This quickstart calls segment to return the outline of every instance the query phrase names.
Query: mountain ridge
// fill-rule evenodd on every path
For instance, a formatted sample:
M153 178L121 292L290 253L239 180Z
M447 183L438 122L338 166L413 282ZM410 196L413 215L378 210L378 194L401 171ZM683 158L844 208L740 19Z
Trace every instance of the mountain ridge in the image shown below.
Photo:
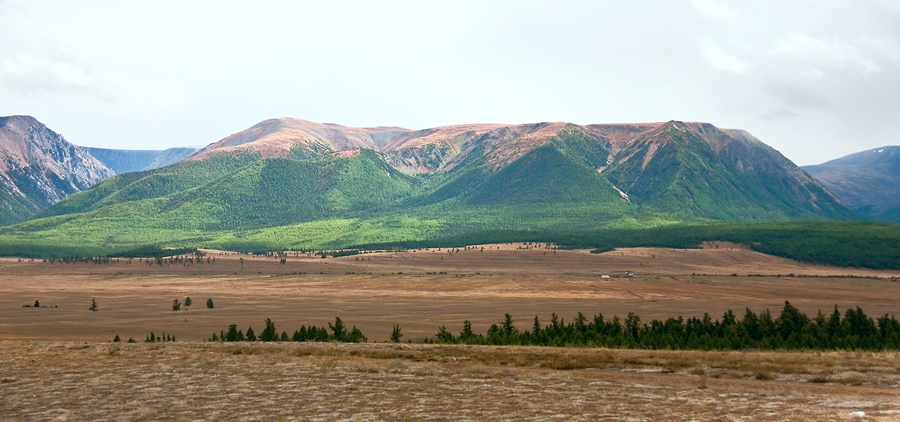
M112 171L86 151L70 143L32 116L15 116L0 117L0 225L22 221L71 194L90 187L112 175Z
M817 165L804 166L803 170L815 178L843 202L852 208L877 219L892 221L900 221L900 146L885 146L855 153Z

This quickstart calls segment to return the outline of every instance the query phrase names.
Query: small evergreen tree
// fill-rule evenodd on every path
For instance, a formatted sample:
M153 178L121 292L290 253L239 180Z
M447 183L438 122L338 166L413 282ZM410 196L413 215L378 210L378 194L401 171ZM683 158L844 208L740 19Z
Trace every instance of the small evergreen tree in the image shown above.
M114 339L113 338L113 342L120 342L121 340L119 335L116 335Z
M459 333L459 338L465 340L463 339L468 339L474 336L474 331L473 333L471 323L469 320L465 320L464 323L463 331Z
M247 341L251 341L252 342L257 340L257 338L252 328L253 327L248 327L248 332L247 330L246 337Z
M342 321L339 317L335 317L335 324L328 323L330 329L333 331L334 339L338 341L343 341L347 331Z
M505 337L509 337L518 332L518 331L513 325L513 321L512 317L508 312L504 316L504 321L501 328L501 335Z
M390 340L395 343L399 343L401 338L403 335L401 332L400 326L398 324L394 324L392 332L391 335Z
M186 297L184 304L185 308L189 308L192 304L193 303L191 298L190 297Z
M206 305L208 309L214 309L214 304L212 299L210 298L207 299Z
M266 342L276 341L278 340L277 336L277 332L274 325L274 321L273 323L268 317L265 321L266 328L260 333L259 340Z
M367 342L367 338L363 334L356 326L353 326L349 334L345 338L346 342L358 343L362 342L363 343Z
M40 307L40 303L39 300L35 300L34 305L35 308L39 308Z
M98 307L96 303L95 298L92 298L92 302L89 308L89 310L93 311L97 311L98 309Z
M173 301L172 308L173 311L179 311L181 307L181 304L179 300L177 299L176 299Z
M436 335L437 342L444 343L455 343L455 340L451 332L447 331L445 326L441 325Z
M240 340L241 335L240 335L236 324L230 324L227 332L224 336L220 336L226 341L231 342L241 341Z

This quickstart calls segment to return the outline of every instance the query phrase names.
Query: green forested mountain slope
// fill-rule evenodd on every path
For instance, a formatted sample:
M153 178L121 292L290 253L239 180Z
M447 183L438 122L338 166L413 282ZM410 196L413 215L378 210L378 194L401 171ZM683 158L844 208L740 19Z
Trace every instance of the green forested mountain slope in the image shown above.
M260 160L260 155L247 152L240 153L223 154L200 161L182 161L163 168L139 172L125 173L109 178L89 189L70 196L67 200L57 203L41 212L39 217L86 212L100 207L132 201L162 197L196 187Z
M611 182L628 195L630 200L642 206L683 216L736 221L762 221L796 219L850 219L855 215L792 163L776 151L762 143L741 133L727 134L710 125L669 122L619 151L613 158L613 163L602 172Z
M413 132L395 128L357 129L292 120L286 124L268 122L264 128L233 135L188 160L154 170L118 175L45 209L40 218L0 230L0 245L80 245L105 250L148 244L218 247L301 248L334 247L399 240L417 240L481 230L581 230L653 227L689 222L853 219L858 215L838 202L814 180L779 153L744 132L720 130L709 124L673 122L636 125L577 125L562 123L545 123L515 126L471 125ZM397 157L405 157L403 166L394 167Z

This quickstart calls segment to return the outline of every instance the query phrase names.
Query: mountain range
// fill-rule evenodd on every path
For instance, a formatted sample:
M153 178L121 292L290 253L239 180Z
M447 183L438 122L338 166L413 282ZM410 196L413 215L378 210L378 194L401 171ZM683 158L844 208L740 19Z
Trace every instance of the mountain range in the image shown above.
M25 238L44 244L72 243L117 246L171 243L226 247L254 245L269 248L343 247L354 244L427 238L439 235L491 229L542 230L642 227L705 221L763 221L855 219L860 217L784 156L743 130L719 129L711 124L674 121L656 123L580 125L558 122L515 125L477 124L410 130L397 127L354 128L285 118L268 120L202 148L188 158L163 167L119 174L80 192L69 191L66 198L41 210L28 222L0 229L0 237ZM149 154L117 154L104 149L111 167L147 165Z

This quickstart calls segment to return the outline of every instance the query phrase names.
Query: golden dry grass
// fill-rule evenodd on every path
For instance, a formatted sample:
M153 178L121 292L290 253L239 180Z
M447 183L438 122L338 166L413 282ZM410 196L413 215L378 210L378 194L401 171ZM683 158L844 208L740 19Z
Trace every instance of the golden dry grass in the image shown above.
M900 356L895 353L733 353L567 349L442 345L250 343L240 344L203 343L125 344L69 342L0 341L0 412L5 420L239 420L661 420L683 421L696 420L808 421L851 420L851 412L865 411L865 420L886 421L900 418ZM816 376L829 378L828 382L813 381ZM760 380L761 370L769 374Z
M708 311L715 319L730 308L740 315L747 306L757 312L767 308L777 314L786 300L812 316L820 309L828 313L836 303L842 308L860 306L871 316L900 312L900 285L897 272L812 266L723 245L719 249L683 250L645 248L621 250L598 255L582 251L565 251L518 244L447 250L423 250L401 253L379 253L328 259L289 255L284 266L278 259L212 252L215 263L158 266L128 259L106 265L23 262L13 259L0 259L0 338L111 340L116 335L141 339L149 332L175 334L180 340L201 340L233 323L259 330L265 318L272 318L279 330L293 331L303 325L323 326L337 316L361 329L372 340L387 340L393 324L400 324L407 340L433 336L441 324L458 333L465 318L471 320L476 331L483 332L509 311L521 327L529 328L535 314L546 324L554 312L569 321L580 311L589 316L601 312L608 318L634 311L644 319L699 316ZM189 311L171 312L171 301L191 296L195 303ZM86 311L93 297L97 299L100 312ZM213 312L205 309L205 300L212 297L217 307ZM22 308L37 301L56 308ZM615 278L627 271L633 271L637 278Z

